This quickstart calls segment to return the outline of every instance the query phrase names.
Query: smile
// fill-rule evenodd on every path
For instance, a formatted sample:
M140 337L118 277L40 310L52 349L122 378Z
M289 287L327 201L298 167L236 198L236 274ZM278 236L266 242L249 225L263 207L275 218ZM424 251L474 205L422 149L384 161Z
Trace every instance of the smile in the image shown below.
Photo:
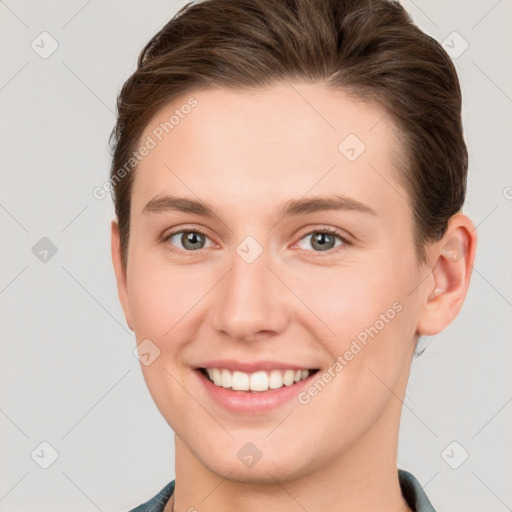
M268 371L262 370L250 373L222 368L201 368L200 370L206 378L216 386L235 391L243 391L255 393L259 393L292 385L308 378L308 376L319 371L316 369L300 369L296 370L288 369L275 369Z

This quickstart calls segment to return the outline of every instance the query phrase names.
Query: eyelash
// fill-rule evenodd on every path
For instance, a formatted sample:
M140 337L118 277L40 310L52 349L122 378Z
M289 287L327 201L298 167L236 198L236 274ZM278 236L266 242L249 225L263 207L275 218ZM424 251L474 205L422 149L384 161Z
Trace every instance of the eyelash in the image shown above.
M342 243L340 246L324 251L309 251L315 253L315 256L324 256L323 252L327 256L334 254L343 249L344 246L351 245L351 243L341 232L336 229L328 227L317 229L310 231L301 236L300 241L304 238L313 234L328 234L336 236ZM209 239L208 235L199 229L195 228L193 229L182 229L171 232L165 235L163 241L168 243L172 237L181 233L197 233ZM195 254L199 253L202 249L194 250L185 250L174 247L169 242L168 247L168 251L180 253Z

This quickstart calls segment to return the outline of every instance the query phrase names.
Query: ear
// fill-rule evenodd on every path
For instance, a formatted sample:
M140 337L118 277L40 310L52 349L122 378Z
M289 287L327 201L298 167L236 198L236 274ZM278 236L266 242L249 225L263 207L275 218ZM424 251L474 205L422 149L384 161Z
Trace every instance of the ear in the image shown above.
M432 270L431 275L424 282L421 292L421 310L417 330L418 334L430 336L437 334L450 324L460 311L468 289L474 262L477 236L475 227L469 218L462 213L458 213L450 218L443 238L429 249L429 259Z
M111 223L111 247L112 259L116 277L118 293L119 298L125 315L126 321L130 329L133 331L130 305L128 296L127 285L127 274L122 263L121 254L121 249L119 227L117 220L113 219Z

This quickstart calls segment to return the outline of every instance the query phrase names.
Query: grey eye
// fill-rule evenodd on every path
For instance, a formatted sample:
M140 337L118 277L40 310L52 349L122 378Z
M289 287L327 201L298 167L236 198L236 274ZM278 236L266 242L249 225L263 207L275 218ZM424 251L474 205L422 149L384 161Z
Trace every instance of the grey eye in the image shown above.
M172 244L183 250L192 251L201 249L205 247L206 240L208 240L207 236L199 232L195 231L179 231L181 232L174 233L169 236L168 239ZM177 240L181 245L181 247L176 241Z
M311 238L310 245L317 251L327 251L339 246L342 245L343 241L340 236L333 233L322 231L315 231L308 234L301 239ZM335 245L337 239L341 242ZM308 247L300 247L307 250L308 250Z

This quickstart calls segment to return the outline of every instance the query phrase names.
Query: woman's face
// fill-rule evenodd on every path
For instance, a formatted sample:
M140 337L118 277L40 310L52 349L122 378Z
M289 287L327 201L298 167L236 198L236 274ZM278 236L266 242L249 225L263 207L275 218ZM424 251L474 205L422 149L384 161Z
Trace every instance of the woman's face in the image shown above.
M262 92L236 92L220 88L198 91L163 109L150 123L140 141L149 148L138 165L133 185L126 283L118 276L119 290L127 320L142 348L141 369L154 401L189 456L204 467L232 479L259 482L298 477L352 455L375 455L387 441L396 439L401 408L414 347L427 272L417 265L413 242L412 212L391 154L397 147L391 117L379 106L358 101L316 84L277 85ZM295 384L301 370L319 371ZM229 384L244 388L248 383L260 391L231 390ZM208 368L219 386L210 382L201 368Z

